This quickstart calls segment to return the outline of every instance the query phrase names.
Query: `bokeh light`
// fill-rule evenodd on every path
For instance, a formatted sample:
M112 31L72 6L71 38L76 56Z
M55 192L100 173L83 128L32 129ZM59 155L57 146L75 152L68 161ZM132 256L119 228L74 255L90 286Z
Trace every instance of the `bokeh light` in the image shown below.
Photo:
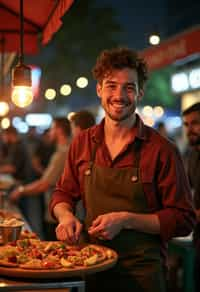
M45 95L46 99L51 100L55 99L56 95L56 91L54 89L50 88L45 91Z
M88 79L84 77L81 77L77 79L76 83L77 87L81 88L85 88L88 84Z

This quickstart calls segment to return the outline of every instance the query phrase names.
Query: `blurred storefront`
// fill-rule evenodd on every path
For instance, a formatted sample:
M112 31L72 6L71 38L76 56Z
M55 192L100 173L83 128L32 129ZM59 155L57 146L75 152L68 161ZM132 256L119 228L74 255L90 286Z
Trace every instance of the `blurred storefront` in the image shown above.
M200 35L200 25L189 30L183 32L163 42L158 46L151 47L141 52L142 56L146 61L151 72L165 67L171 65L174 67L174 72L171 77L171 85L172 93L176 96L181 97L181 109L184 109L194 103L200 100Z
M193 104L197 102L200 102L200 64L198 67L195 63L192 67L191 65L189 69L184 69L184 68L180 70L171 76L171 84L172 92L177 95L181 96L181 104L182 110L183 110L187 108Z

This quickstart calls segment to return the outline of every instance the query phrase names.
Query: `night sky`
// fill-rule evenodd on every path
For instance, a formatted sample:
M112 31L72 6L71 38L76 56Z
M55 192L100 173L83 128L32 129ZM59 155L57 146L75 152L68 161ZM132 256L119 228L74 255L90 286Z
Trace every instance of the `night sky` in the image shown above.
M100 1L104 4L111 5L117 11L117 16L124 31L123 34L122 41L126 44L137 49L142 49L148 46L148 36L151 32L156 31L160 32L162 38L164 34L166 23L166 19L167 9L165 0L155 0L149 1L141 0L137 1L129 0L122 1L108 0L97 0L97 2Z

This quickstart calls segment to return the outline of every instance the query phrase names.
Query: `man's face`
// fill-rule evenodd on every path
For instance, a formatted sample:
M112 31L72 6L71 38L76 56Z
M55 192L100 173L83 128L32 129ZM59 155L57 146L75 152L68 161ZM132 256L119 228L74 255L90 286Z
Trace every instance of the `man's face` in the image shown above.
M185 132L188 138L189 144L192 146L199 146L200 144L200 112L196 111L189 114L183 116L183 121L185 129Z
M111 119L115 121L122 121L127 119L132 116L135 111L137 105L137 101L142 97L143 93L140 89L139 93L137 72L132 69L127 68L119 70L114 70L107 76L103 79L102 84L97 83L97 95L101 98L101 102L107 116Z

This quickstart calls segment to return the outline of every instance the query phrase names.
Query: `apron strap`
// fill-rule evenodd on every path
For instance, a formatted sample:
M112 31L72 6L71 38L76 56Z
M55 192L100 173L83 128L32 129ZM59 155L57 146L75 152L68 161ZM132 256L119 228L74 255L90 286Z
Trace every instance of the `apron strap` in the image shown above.
M94 162L95 160L96 152L98 147L100 143L95 143L95 145L93 149L92 150L92 151L89 163L89 168L91 171Z
M142 140L141 140L137 138L135 138L135 140L133 144L134 160L134 168L135 166L138 170L139 169L140 155L141 150Z

